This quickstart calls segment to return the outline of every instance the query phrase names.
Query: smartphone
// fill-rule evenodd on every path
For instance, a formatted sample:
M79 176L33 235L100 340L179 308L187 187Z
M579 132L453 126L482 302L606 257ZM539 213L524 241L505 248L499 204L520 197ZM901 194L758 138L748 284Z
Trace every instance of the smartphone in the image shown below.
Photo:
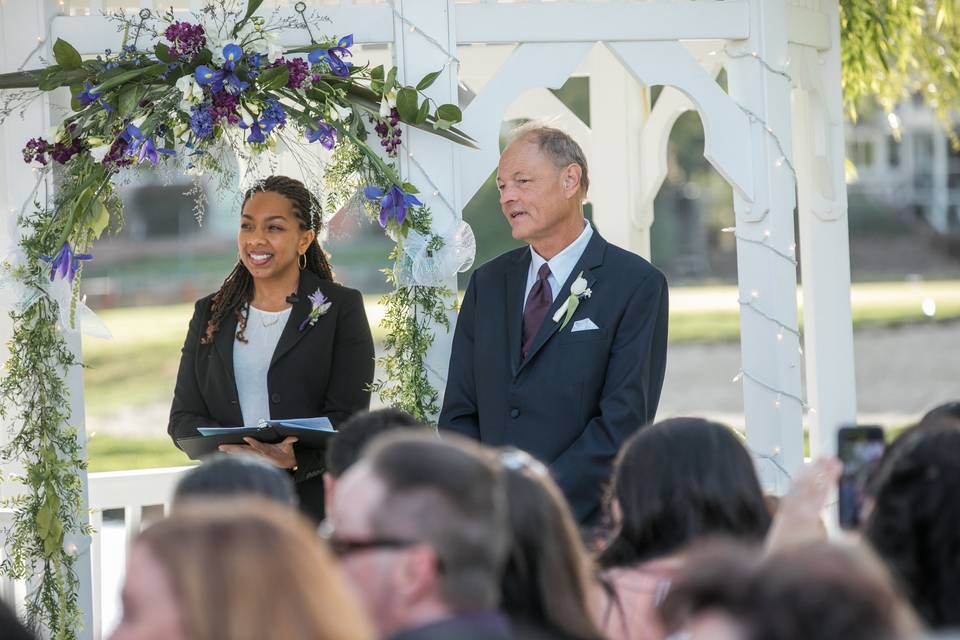
M857 528L860 524L861 513L866 496L866 485L885 450L884 431L880 426L851 426L843 427L838 430L838 456L844 467L839 481L838 502L840 526L847 529Z

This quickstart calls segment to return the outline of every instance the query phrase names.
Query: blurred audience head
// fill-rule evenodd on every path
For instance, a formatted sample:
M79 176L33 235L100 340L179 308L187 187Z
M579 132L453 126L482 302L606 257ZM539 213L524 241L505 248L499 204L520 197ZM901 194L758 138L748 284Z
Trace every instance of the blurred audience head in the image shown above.
M0 640L34 640L35 636L23 625L17 617L15 611L2 600L0 600Z
M944 423L951 422L960 427L960 401L952 401L933 408L924 415L920 422L922 424L933 421L940 423Z
M328 540L384 637L462 614L492 611L499 605L500 579L509 546L503 475L495 456L472 441L450 436L440 440L434 433L394 433L381 435L339 481L325 527Z
M147 528L131 546L122 594L123 616L112 638L118 640L262 640L268 638L315 640L352 640L373 638L373 629L322 542L305 519L290 508L257 498L233 498L221 500L184 503L172 516Z
M357 413L341 425L331 439L326 452L326 468L324 479L326 505L331 503L336 482L361 456L366 446L379 435L396 429L411 428L428 428L408 413L397 408L386 408L377 410Z
M864 527L864 534L899 582L916 610L930 628L937 629L960 627L960 499L960 426L950 416L942 415L924 419L917 428L904 433L894 444L891 455L885 458L875 478L873 508Z
M566 639L598 639L603 636L590 617L588 597L592 572L591 561L582 542L575 522L561 491L550 477L546 467L528 454L515 448L507 448L498 452L506 473L506 491L512 543L502 582L502 608L520 627L528 626Z
M178 508L181 503L198 499L210 499L234 497L259 497L282 504L295 507L299 501L293 481L288 473L278 468L261 456L250 454L233 454L217 453L205 459L202 464L185 473L177 485L174 496L174 509Z
M750 455L734 432L724 425L697 418L675 418L642 428L624 444L616 462L608 503L615 529L614 536L600 555L599 561L602 567L629 566L677 552L699 539L716 536L759 541L765 536L771 520Z
M913 640L919 629L912 611L896 592L886 571L879 562L862 548L832 546L825 543L796 547L766 555L758 548L748 548L726 543L713 543L691 553L686 570L673 584L660 609L666 630L692 640Z

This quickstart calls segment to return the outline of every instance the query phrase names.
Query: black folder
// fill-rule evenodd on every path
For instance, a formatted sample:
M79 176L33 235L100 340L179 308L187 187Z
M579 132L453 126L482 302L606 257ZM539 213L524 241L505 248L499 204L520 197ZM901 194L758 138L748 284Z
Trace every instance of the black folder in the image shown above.
M328 419L322 418L292 419L262 421L256 426L218 427L200 427L198 430L202 435L177 438L176 443L192 460L198 460L217 451L219 446L225 444L245 444L243 437L251 437L266 444L276 444L290 436L298 437L298 443L315 448L323 448L331 436L336 432Z

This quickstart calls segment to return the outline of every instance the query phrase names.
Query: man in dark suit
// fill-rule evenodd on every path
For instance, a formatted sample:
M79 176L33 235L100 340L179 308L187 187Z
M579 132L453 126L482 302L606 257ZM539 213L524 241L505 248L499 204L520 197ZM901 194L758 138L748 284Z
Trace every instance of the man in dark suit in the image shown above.
M581 148L564 131L535 125L521 129L500 158L497 181L502 209L515 238L530 245L507 253L478 268L471 278L461 308L454 337L447 384L439 423L440 429L461 433L489 445L515 445L546 462L582 525L594 524L599 517L601 494L620 446L634 431L654 419L665 372L668 306L667 285L663 274L642 258L606 242L583 217L582 203L588 188L587 164Z

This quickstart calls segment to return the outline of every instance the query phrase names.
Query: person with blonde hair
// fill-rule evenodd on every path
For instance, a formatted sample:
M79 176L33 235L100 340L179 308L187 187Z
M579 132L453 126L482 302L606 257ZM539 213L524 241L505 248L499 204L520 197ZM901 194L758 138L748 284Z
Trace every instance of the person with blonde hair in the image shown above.
M141 533L131 547L122 595L123 616L111 640L261 640L269 638L288 640L372 640L375 634L324 545L304 518L292 509L254 498L183 503L170 518L160 521Z

